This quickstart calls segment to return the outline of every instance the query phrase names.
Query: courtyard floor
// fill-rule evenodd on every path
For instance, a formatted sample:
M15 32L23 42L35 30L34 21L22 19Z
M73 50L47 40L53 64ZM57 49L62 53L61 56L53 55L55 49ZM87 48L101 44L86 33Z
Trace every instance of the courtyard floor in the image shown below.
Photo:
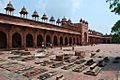
M13 60L8 57L11 57L16 56L16 55L9 53L12 51L1 51L0 54L0 80L39 80L38 77L43 74L48 72L55 71L57 72L57 74L47 79L48 80L56 80L56 77L60 75L62 75L64 76L64 80L119 80L118 77L120 77L120 61L117 63L113 63L113 61L115 58L116 57L120 57L120 45L118 44L97 44L99 45L91 46L75 46L74 50L72 50L72 47L63 47L61 51L61 49L57 47L58 48L49 48L44 50L45 52L43 53L48 54L48 56L44 58L36 58L29 60L23 61L15 59ZM75 64L76 65L68 70L65 70L61 69L64 65L57 68L51 68L50 65L43 66L39 64L35 64L35 62L41 62L47 60L55 59L56 54L57 55L68 54L75 54L75 51L85 51L85 58L83 59L87 60L91 59L98 60L98 56L109 57L110 60L105 67L101 67L102 70L99 72L97 76L87 75L83 73L88 70L89 66L84 70L83 71L78 73L79 72L73 72L72 70L82 64ZM23 74L27 72L23 72L18 74L15 70L16 68L17 72L19 68L20 70L19 66L25 67L23 66L29 67L27 66L33 67L37 69L46 69L47 71L41 73L39 72L35 74L37 75L32 75L28 77L24 76ZM37 51L42 49L35 49L35 51L30 51L31 55L39 54L37 52ZM8 63L10 63L11 61L11 64L15 62L18 63L16 66L10 65L8 67ZM95 57L90 57L92 52L96 54ZM69 65L70 63L65 62L64 61L65 65ZM95 51L99 49L101 50L98 52ZM76 58L76 56L73 56L73 58ZM26 71L29 72L31 71ZM83 64L85 63L81 63ZM6 65L7 63L7 67ZM41 78L40 80L42 80ZM14 67L11 67L12 66ZM14 69L11 69L12 68Z

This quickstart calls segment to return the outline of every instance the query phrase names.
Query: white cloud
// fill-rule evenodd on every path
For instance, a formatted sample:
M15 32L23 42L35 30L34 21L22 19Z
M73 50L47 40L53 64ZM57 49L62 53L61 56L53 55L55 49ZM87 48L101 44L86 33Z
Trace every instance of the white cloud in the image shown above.
M43 8L45 11L46 7L47 3L46 3L42 0L38 0L38 2L39 6Z
M0 0L0 10L2 7L2 2Z
M83 0L72 0L72 13L74 14L81 8L83 4Z
M0 0L0 12L2 12L4 7L3 2L3 0Z
M83 2L83 0L39 0L38 4L39 2L39 7L42 7L42 11L43 10L50 13L51 14L58 14L58 17L60 15L64 16L67 15L71 15L69 14L74 15L75 15L77 11L79 11L82 6Z

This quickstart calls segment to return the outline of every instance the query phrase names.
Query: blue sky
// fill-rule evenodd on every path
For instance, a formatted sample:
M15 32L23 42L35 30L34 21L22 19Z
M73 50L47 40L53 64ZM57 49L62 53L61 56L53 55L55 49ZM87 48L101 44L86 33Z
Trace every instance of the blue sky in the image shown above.
M79 22L80 18L82 18L88 21L89 23L89 28L103 33L105 34L106 33L110 33L111 29L111 28L114 24L119 18L119 16L114 14L115 13L111 13L109 9L109 4L105 2L107 1L105 0L0 0L0 11L1 13L5 13L5 11L4 9L9 1L11 1L16 10L15 10L14 14L17 16L19 16L19 12L23 6L25 6L29 13L29 18L31 18L31 16L34 10L36 9L38 12L40 16L42 16L44 12L45 12L48 17L54 16L57 20L58 16L60 19L64 17L65 15L67 19L71 19L73 23L74 21L75 23Z

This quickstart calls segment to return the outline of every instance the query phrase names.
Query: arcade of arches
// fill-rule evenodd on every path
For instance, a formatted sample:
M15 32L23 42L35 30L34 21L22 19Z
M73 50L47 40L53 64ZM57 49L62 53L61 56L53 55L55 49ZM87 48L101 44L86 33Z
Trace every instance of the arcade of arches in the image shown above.
M54 36L53 34L52 36L52 32L50 35L43 36L42 34L33 34L31 33L23 35L23 33L19 32L11 33L11 39L8 35L10 34L8 33L7 33L0 31L0 42L1 46L0 44L0 49L9 48L24 48L29 47L27 48L33 47L37 47L35 48L39 47L43 47L42 46L43 41L45 45L48 46L49 46L51 42L53 45L54 46L58 46L62 45L63 46L74 45L72 44L76 45L80 45L80 41L79 36L70 37L72 36L70 35L66 37L62 36L59 36L60 34ZM11 44L8 43L11 41ZM62 32L61 34L63 34ZM36 35L36 39L35 37Z
M98 43L102 43L104 41L106 43L110 43L112 41L111 38L112 37L102 35L100 33L93 31L91 31L87 28L89 27L88 24L84 20L78 23L73 24L75 25L69 25L67 20L66 22L68 23L61 25L57 25L44 22L36 21L29 19L20 18L16 16L12 16L5 14L0 13L0 49L13 49L20 48L18 49L33 48L37 48L42 47L43 44L49 47L51 43L54 46L65 46L78 45L93 44ZM100 35L98 35L99 33Z

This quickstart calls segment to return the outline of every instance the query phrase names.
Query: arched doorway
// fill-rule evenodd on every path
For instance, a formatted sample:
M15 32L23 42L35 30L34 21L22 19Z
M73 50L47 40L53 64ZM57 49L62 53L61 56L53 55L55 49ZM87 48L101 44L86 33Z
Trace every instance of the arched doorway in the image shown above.
M69 44L72 45L72 38L70 36L69 40Z
M65 37L65 45L68 45L68 39L69 38Z
M1 48L6 48L7 46L7 41L6 34L4 32L0 31L0 48L3 49Z
M110 43L110 40L108 38L107 43Z
M15 48L21 48L21 41L22 43L21 39L21 35L18 33L14 33L12 36L12 47Z
M79 43L79 39L77 37L77 46Z
M37 38L37 45L38 47L42 47L43 37L40 35L38 35Z
M73 38L73 46L75 43L75 38Z
M60 45L63 45L63 37L60 37Z
M84 36L84 41L86 45L87 43L87 33L85 31Z
M31 34L27 34L26 39L26 47L33 47L33 36Z
M50 46L51 40L50 36L48 34L46 37L46 46Z
M54 38L54 46L57 46L58 45L57 41L57 37L55 35Z

